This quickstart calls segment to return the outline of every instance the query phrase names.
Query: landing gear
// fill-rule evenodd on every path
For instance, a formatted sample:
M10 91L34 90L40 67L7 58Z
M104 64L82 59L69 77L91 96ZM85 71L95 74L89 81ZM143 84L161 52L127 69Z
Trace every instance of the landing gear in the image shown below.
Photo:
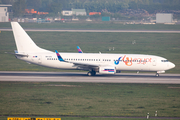
M95 76L96 75L96 71L92 70L93 71L90 71L86 74L89 76Z
M157 74L154 76L159 77L159 73L155 73Z
M87 75L90 76L91 76L91 72L88 72Z

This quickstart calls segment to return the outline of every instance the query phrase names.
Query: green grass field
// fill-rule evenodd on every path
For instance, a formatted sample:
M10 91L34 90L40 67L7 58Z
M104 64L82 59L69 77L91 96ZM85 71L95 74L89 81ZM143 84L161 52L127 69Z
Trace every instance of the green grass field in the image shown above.
M81 116L141 116L145 116L149 112L150 116L154 116L156 110L158 112L158 116L176 117L180 117L180 89L180 85L172 85L138 84L114 84L92 83L68 83L32 82L0 82L0 115L17 116L23 115L28 116L58 115Z
M105 118L107 117L98 118L92 117L93 118L89 117L61 117L60 116L61 120L146 120L145 116L144 119L138 118L115 118L117 117L113 118L107 118L109 117ZM161 120L167 120L165 117L164 119L162 118L163 119L157 118L158 119L153 118L149 118L152 120L158 120L156 119ZM7 117L0 117L0 120L7 120ZM40 117L43 118L50 118L48 117ZM170 120L175 120L173 119L169 118L171 119L167 119ZM34 117L35 118L38 116Z
M87 33L55 32L28 32L28 33L38 46L52 51L57 50L60 52L77 52L76 46L80 46L83 51L89 53L89 52L96 53L100 51L103 53L114 53L147 54L156 55L161 56L166 58L177 65L174 69L167 71L167 73L180 73L180 46L179 48L180 42L180 34L176 34L168 33L169 34L161 33ZM30 65L25 62L16 59L13 55L9 54L5 54L4 52L14 52L16 49L14 38L12 32L2 31L0 34L0 70L3 71L60 71L56 69L51 69L30 64ZM109 47L115 47L115 51L109 51ZM132 45L132 41L136 40L136 44Z

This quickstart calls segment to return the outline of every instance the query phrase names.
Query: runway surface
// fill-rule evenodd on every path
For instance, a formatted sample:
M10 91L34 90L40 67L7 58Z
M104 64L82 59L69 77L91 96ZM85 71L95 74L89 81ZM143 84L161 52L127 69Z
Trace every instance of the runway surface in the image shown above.
M180 31L170 30L86 30L88 29L84 30L86 29L82 30L84 29L79 30L75 29L77 30L67 29L23 29L26 31L36 31L47 32L45 31L51 32L49 31L56 32L121 32L136 33L180 33ZM12 31L12 29L0 29L0 31Z
M113 75L104 75L98 74L95 76L87 76L85 72L20 72L4 71L0 71L0 81L17 81L36 82L80 82L99 83L146 83L165 84L180 84L180 74L160 74L159 78L155 76L155 73L149 73L151 74L143 73L135 74L137 73L120 73Z

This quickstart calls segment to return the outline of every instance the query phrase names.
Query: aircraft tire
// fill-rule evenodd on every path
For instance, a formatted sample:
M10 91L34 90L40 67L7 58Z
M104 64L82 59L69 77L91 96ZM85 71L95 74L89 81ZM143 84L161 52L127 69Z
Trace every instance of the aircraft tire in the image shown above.
M159 77L159 74L157 72L155 76L158 77Z
M90 71L86 74L89 76L95 76L96 74L96 72L95 71L91 71L90 73Z
M92 75L91 72L88 72L87 75L90 76Z

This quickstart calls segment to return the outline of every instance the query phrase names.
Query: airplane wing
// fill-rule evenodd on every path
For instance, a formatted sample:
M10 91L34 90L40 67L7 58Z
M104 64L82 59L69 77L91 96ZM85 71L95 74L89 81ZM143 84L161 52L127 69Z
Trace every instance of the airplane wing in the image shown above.
M67 61L63 60L63 59L60 55L56 49L55 51L59 61L61 62L65 62L72 63L76 66L81 67L85 68L83 67L89 68L93 68L98 67L101 65L99 64L95 64L83 63L71 61Z
M79 53L83 53L83 52L79 46L77 46L77 48Z
M95 68L93 67L99 67L101 65L97 64L93 64L85 63L74 62L70 62L68 63L72 63L76 66L83 67L93 68L91 67Z

